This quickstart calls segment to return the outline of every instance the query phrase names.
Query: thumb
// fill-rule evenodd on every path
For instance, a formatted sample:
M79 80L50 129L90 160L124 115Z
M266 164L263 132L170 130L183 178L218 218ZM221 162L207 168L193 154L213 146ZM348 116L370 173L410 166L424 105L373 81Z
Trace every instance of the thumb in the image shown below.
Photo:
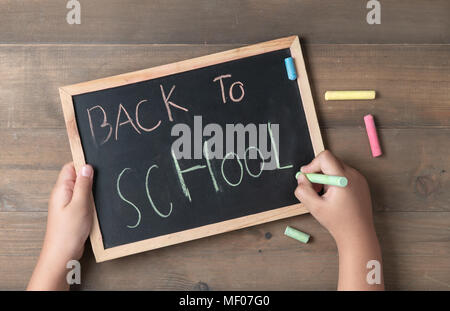
M94 172L92 166L88 165L84 165L81 169L78 174L76 180L73 194L72 201L81 204L85 204L89 205L90 201L90 195L92 190L93 176Z
M314 189L313 184L307 179L305 175L300 174L298 178L298 185L295 191L295 195L300 202L304 204L307 209L312 212L318 208L323 202L323 200L317 193Z

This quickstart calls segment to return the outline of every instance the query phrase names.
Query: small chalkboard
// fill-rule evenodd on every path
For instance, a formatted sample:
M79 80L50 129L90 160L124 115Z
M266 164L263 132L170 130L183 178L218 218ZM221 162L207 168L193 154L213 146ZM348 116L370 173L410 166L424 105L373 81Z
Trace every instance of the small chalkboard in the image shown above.
M95 208L91 242L97 262L145 251L305 213L305 209L292 194L296 186L295 174L301 165L310 162L323 146L298 36L293 36L180 62L59 88L74 163L77 171L87 162L95 168L92 202ZM284 59L293 57L288 78Z

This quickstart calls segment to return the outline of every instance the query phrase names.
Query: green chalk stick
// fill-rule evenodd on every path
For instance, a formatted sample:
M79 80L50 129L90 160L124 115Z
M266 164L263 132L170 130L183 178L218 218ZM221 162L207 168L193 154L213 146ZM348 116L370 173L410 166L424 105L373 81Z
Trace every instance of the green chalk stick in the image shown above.
M322 174L308 173L297 172L295 176L297 180L300 174L302 174L306 176L310 182L314 183L331 185L336 186L342 187L346 187L348 183L347 177L326 175Z
M308 243L310 236L309 234L302 232L291 227L287 226L285 232L283 233L287 236L297 240L303 243Z

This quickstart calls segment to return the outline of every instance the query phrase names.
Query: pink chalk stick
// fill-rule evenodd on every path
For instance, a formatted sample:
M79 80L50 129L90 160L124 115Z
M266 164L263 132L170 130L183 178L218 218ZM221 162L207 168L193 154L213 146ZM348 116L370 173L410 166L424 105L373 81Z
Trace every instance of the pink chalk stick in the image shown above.
M369 114L369 115L364 116L364 118L366 129L370 144L371 150L373 157L377 157L381 155L382 155L381 147L380 146L375 125L373 116Z

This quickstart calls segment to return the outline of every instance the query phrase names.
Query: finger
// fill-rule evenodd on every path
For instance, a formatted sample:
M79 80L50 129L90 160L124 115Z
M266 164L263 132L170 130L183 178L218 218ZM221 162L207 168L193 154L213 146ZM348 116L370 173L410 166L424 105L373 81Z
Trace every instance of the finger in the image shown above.
M295 191L295 195L299 201L303 203L308 210L312 212L316 209L322 204L323 200L317 193L314 188L312 183L301 173L298 178L298 185Z
M51 207L55 206L64 207L69 204L72 198L76 177L74 166L72 162L71 162L64 165L60 172L52 192L50 199Z
M311 163L302 167L301 170L304 173L315 173L322 172L328 175L339 175L343 174L344 168L340 160L333 155L329 150L325 150L318 155L315 159L313 159Z
M84 165L80 170L76 180L72 202L77 205L79 204L83 206L90 207L90 198L92 190L93 176L94 172L92 166L88 165Z
M312 183L312 185L314 189L317 192L315 193L319 193L323 188L324 190L324 185L315 183Z

